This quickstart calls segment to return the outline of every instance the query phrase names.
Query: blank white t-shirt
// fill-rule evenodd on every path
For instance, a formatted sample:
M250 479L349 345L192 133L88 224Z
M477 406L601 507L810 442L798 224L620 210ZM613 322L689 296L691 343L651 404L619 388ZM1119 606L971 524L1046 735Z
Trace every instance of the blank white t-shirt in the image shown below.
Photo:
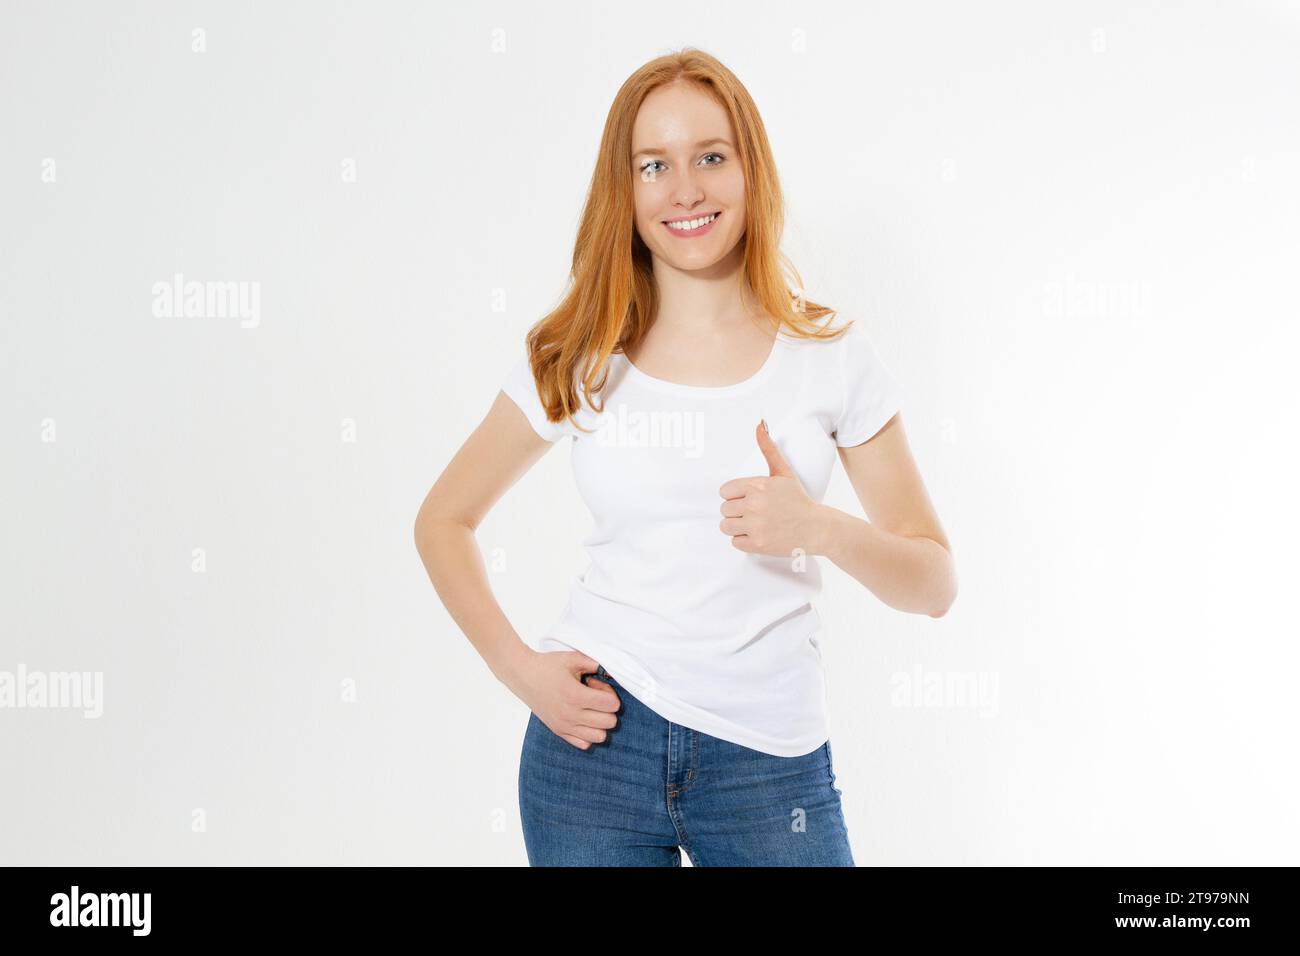
M868 441L900 408L904 392L859 321L834 340L804 340L782 331L762 369L741 383L716 388L676 384L642 373L621 354L611 355L602 415L583 402L577 422L598 431L584 435L571 421L547 422L523 348L501 386L544 439L572 438L572 466L578 489L594 519L594 528L583 542L591 564L572 584L567 608L538 643L538 651L578 650L602 664L621 686L666 720L775 756L802 756L820 747L830 737L820 645L820 618L811 600L821 591L820 569L815 556L766 556L739 551L721 528L721 486L730 479L771 473L753 434L761 418L811 498L823 500L839 447Z

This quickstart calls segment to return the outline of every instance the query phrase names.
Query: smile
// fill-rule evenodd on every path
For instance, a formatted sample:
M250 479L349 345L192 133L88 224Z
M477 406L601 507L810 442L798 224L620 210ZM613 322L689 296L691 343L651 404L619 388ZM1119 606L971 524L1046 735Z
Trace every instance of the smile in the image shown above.
M717 212L694 218L664 222L665 227L676 236L685 237L694 237L703 235L710 231L714 223L721 217L722 211Z

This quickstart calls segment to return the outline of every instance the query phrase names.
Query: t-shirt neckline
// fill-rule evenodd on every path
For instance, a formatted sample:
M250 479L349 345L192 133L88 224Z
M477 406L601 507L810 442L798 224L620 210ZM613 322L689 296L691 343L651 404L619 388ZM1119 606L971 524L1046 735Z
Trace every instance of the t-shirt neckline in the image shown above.
M734 384L719 386L699 386L673 382L644 373L632 363L624 352L619 353L630 379L660 391L700 398L712 398L729 397L756 387L769 377L779 362L780 357L788 338L783 328L775 336L772 347L762 366L748 378Z

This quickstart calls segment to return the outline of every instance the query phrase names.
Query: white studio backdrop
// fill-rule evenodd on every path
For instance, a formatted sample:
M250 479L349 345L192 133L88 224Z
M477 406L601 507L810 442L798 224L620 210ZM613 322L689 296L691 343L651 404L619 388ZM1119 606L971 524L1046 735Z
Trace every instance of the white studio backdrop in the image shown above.
M0 862L15 864L525 864L515 778L528 711L490 673L438 602L411 541L415 512L438 472L488 410L522 332L559 300L605 114L620 83L645 60L687 45L718 55L750 89L771 136L788 205L786 245L811 295L862 319L909 393L903 421L958 560L961 594L944 619L898 614L827 562L823 614L837 776L858 864L1296 864L1300 843L1294 811L1297 631L1290 609L1297 537L1295 364L1300 196L1300 6L1294 3L713 3L709 4L39 3L0 3L0 367L1 371L0 675L95 674L94 705L0 708ZM501 501L479 532L496 596L532 644L561 612L589 524L561 442ZM237 297L203 318L167 308L164 288L175 279L236 284ZM827 501L858 508L838 469Z

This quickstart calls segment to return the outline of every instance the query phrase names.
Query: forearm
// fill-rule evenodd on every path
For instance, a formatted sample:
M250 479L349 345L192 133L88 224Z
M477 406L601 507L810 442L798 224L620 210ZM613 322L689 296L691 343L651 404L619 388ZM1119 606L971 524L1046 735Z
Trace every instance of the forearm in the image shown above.
M533 650L518 636L493 595L482 556L473 529L457 521L430 518L417 521L415 532L416 546L435 590L455 622L464 633L498 679L507 684L516 667Z
M957 588L955 565L950 552L931 538L902 536L879 528L863 519L826 505L819 505L816 534L816 550L870 590L885 604L898 610L938 617L946 613L955 599Z

